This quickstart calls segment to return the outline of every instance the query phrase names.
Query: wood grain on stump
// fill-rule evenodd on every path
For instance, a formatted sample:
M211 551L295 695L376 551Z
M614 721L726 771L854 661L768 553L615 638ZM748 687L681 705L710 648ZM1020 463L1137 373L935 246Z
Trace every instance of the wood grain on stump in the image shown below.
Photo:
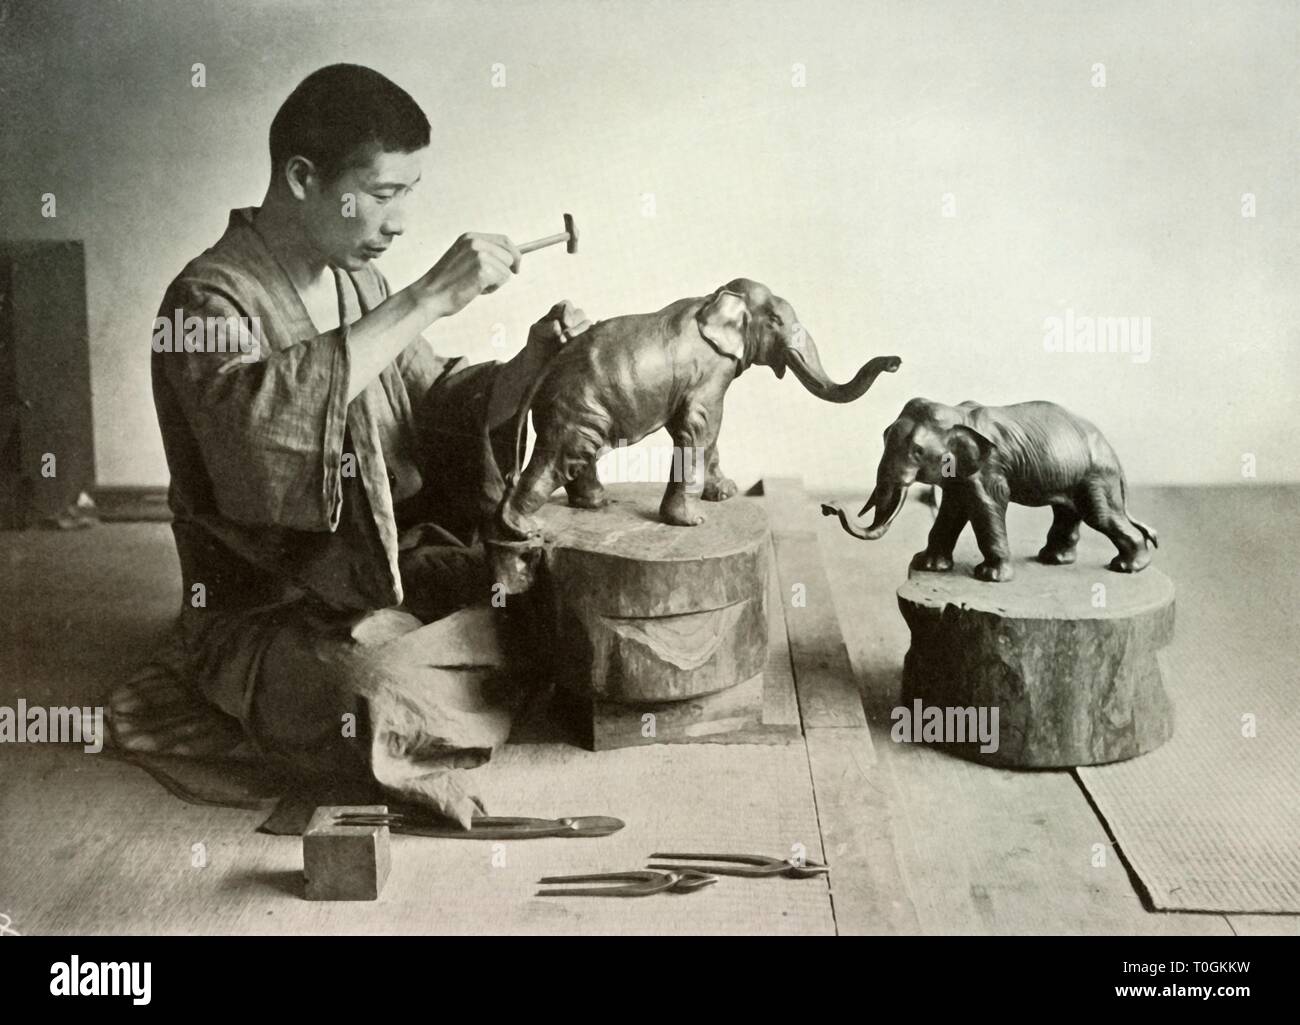
M607 485L608 505L600 510L572 509L561 495L538 513L547 542L544 571L538 581L550 589L559 614L558 654L563 681L599 700L646 704L685 700L719 692L762 674L768 655L768 528L763 509L754 501L738 498L722 503L699 502L707 521L691 528L660 523L657 513L664 486L655 484Z
M1134 575L1081 566L1048 566L1028 559L1017 561L1014 581L988 584L970 577L971 565L958 563L950 573L913 571L896 595L912 635L904 666L901 706L998 709L998 749L981 754L978 744L965 744L953 750L991 764L1031 767L1066 767L1098 764L1131 758L1156 748L1173 734L1172 709L1163 685L1157 653L1172 637L1174 625L1174 587L1154 566Z

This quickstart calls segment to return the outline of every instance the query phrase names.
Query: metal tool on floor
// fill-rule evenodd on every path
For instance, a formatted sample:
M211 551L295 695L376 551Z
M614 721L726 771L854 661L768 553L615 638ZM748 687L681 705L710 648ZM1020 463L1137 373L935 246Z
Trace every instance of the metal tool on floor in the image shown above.
M469 830L436 817L413 812L392 812L380 814L369 812L345 812L334 818L337 825L387 826L395 833L435 838L493 840L514 840L552 837L561 838L583 838L608 836L624 828L625 823L617 818L606 816L582 816L553 819L522 817L483 816L474 818Z
M789 878L809 878L828 874L830 870L828 866L816 862L793 858L781 859L759 855L737 854L673 853L658 852L651 855L651 859L662 859L666 861L696 861L721 863L717 865L703 865L695 869L718 875L753 877L783 876ZM651 863L649 869L673 872L690 871L692 867L679 864Z
M539 886L570 883L603 883L607 885L583 887L572 886L538 891L537 896L595 896L640 897L662 892L689 893L718 882L717 876L687 868L678 870L666 871L647 870L624 872L585 874L546 877L539 880Z

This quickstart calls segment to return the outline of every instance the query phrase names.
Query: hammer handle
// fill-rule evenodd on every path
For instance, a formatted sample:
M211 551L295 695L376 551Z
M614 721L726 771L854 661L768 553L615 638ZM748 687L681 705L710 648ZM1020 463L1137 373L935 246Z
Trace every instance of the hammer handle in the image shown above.
M518 249L521 254L526 254L536 250L561 243L568 242L570 238L568 231L549 236L529 242L519 246Z

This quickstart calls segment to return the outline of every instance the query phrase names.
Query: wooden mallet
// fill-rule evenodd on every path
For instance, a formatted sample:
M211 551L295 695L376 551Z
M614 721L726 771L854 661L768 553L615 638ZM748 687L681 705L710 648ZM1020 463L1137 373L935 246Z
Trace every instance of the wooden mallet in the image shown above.
M571 254L576 253L578 241L578 235L573 216L566 212L563 216L565 230L561 233L538 239L524 244L518 247L520 254L526 254L553 245L565 242L567 252Z

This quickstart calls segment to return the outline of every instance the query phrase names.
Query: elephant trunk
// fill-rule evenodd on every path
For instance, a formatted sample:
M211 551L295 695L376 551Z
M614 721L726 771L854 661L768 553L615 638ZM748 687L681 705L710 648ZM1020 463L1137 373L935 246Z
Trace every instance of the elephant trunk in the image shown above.
M902 361L896 356L876 357L863 366L849 382L838 384L829 378L821 363L816 345L808 334L804 333L799 343L785 350L785 362L808 391L819 398L832 402L843 403L854 401L866 393L881 372L896 372Z
M858 514L859 518L875 507L877 513L870 527L862 528L839 503L827 503L822 505L822 514L838 516L843 529L853 537L863 540L875 540L884 535L903 507L909 485L878 484Z

